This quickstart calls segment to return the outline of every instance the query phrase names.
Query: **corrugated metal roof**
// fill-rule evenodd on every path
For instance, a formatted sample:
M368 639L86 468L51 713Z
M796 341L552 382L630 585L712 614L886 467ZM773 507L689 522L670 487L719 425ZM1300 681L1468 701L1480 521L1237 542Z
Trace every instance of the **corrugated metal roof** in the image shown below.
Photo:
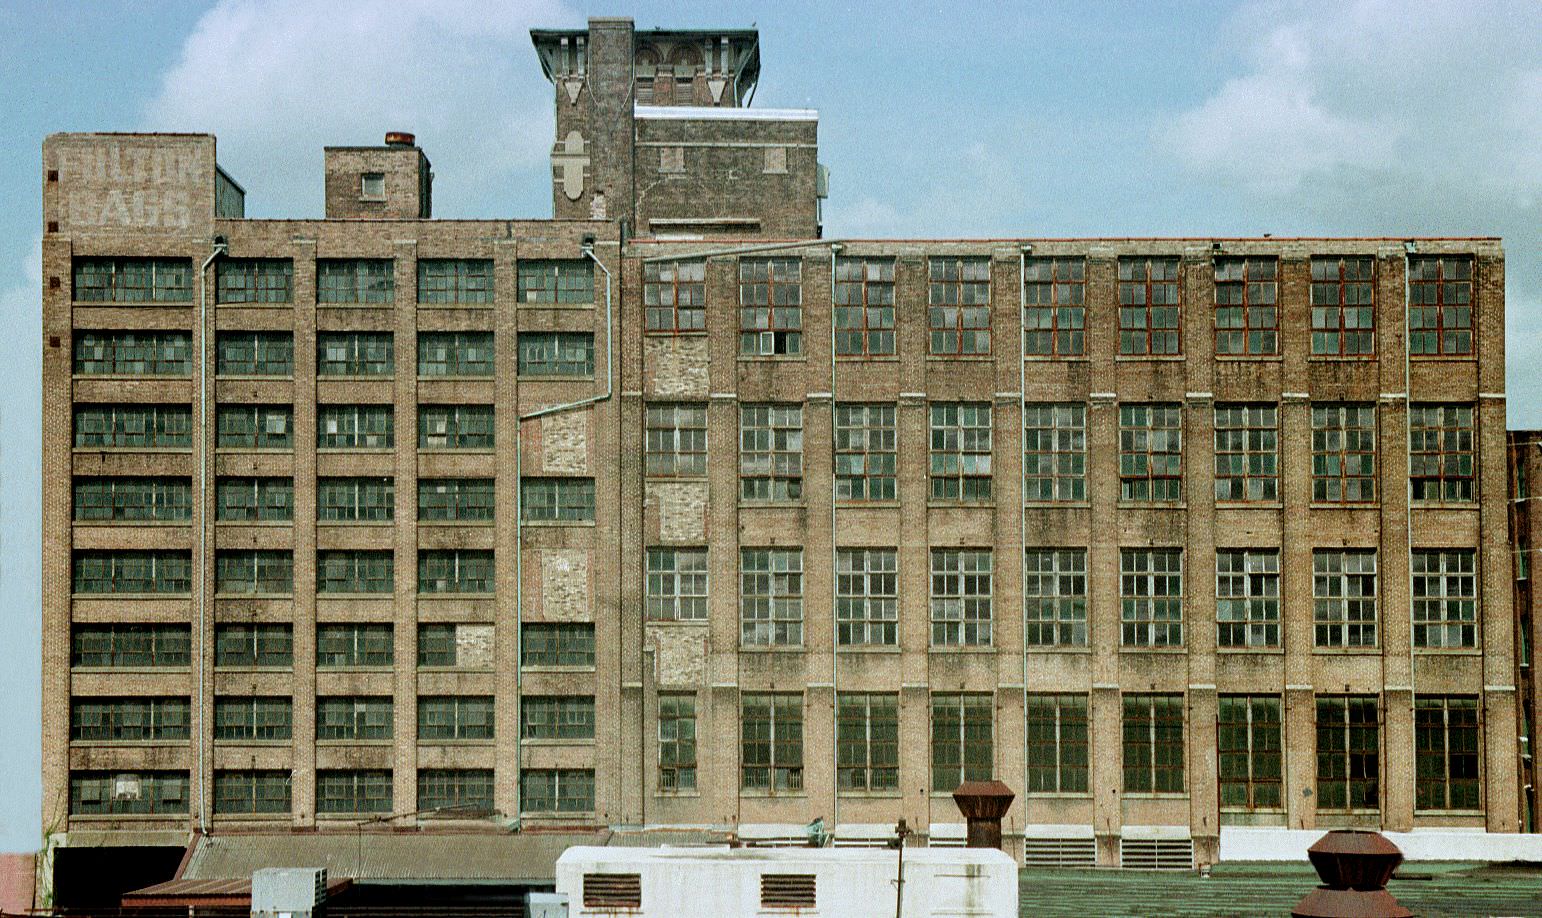
M225 834L199 837L181 877L187 880L249 879L255 869L274 867L326 867L329 877L344 877L366 882L465 882L469 883L548 884L554 882L554 863L566 848L576 845L606 845L609 831L584 832L470 833L355 834L347 833Z

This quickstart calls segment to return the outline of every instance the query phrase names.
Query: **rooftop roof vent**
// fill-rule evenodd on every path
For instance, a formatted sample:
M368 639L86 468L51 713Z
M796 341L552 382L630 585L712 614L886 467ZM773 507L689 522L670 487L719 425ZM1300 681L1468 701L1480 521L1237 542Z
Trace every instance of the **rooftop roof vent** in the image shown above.
M390 131L385 134L385 143L387 146L400 147L411 147L415 146L415 136L412 132L398 131Z

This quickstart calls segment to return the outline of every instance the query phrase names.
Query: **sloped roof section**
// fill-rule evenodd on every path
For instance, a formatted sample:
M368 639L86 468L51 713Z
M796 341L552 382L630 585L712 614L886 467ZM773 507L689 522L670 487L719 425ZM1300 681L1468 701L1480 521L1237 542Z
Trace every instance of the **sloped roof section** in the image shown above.
M357 834L329 833L222 834L197 838L180 880L248 880L255 869L278 867L322 867L329 876L378 883L475 883L525 885L553 883L555 861L567 847L578 845L606 845L611 834L607 831L582 832L468 833Z

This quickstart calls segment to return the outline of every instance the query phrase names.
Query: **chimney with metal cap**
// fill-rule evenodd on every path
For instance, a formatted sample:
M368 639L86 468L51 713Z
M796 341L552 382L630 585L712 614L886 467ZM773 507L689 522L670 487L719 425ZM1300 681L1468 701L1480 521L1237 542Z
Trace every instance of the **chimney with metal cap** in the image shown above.
M415 147L415 136L413 133L404 131L390 131L385 134L385 145L391 147Z
M965 781L952 793L955 801L966 820L967 828L966 846L973 848L989 848L1002 849L1002 820L1016 796L1003 782L992 780L988 781Z

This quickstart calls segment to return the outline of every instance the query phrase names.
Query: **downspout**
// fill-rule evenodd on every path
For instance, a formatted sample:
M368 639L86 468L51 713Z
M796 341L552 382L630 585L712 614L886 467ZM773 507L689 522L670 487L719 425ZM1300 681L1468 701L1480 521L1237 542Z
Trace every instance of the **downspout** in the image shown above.
M1414 584L1413 553L1412 445L1411 338L1411 258L1417 251L1417 244L1413 239L1403 242L1405 261L1404 280L1405 338L1404 345L1405 467L1405 539L1409 619L1410 623L1408 688L1409 692L1409 711L1411 731L1416 735L1417 730L1413 722L1416 718L1415 675L1416 660L1414 635L1417 625L1414 614L1413 589Z
M1018 287L1020 296L1018 349L1017 360L1019 368L1019 393L1018 398L1020 447L1019 451L1020 531L1021 548L1019 555L1020 577L1026 575L1027 517L1026 472L1025 468L1027 439L1026 428L1026 363L1024 349L1026 330L1025 326L1026 296L1026 259L1032 251L1031 243L1022 243L1019 248L1019 268ZM1021 584L1020 591L1022 652L1023 714L1025 721L1029 714L1028 611L1026 584ZM1023 748L1026 786L1026 771L1030 750L1029 733L1025 728ZM1023 803L1023 813L1026 832L1027 817L1025 793Z
M831 660L832 715L833 724L832 737L838 747L839 713L838 672L838 624L835 617L838 604L838 577L837 498L835 485L836 467L836 427L837 415L836 384L837 380L835 303L836 281L836 259L845 246L839 243L830 243L830 409L831 431L830 448L831 468L829 516L830 520ZM832 757L832 837L839 830L839 753Z
M208 443L209 432L207 365L210 355L207 304L207 272L217 257L228 253L228 244L223 236L216 235L209 255L201 265L199 276L199 370L198 383L200 434L198 441L198 487L202 498L198 530L197 596L196 609L198 627L197 652L197 684L196 689L198 728L195 734L197 749L196 759L197 831L203 833L207 826L207 797L205 783L205 725L204 718L205 698L207 615L207 543L209 503L207 499Z
M591 406L611 399L614 389L612 280L611 271L594 255L594 240L584 239L580 253L591 260L605 275L606 384L604 392L582 399L543 408L517 416L515 452L515 502L514 513L516 573L514 622L515 642L515 683L517 703L522 706L523 637L522 628L523 571L522 436L523 422ZM516 770L514 820L516 828L521 824L522 800L522 728L516 726L514 738L515 766Z

